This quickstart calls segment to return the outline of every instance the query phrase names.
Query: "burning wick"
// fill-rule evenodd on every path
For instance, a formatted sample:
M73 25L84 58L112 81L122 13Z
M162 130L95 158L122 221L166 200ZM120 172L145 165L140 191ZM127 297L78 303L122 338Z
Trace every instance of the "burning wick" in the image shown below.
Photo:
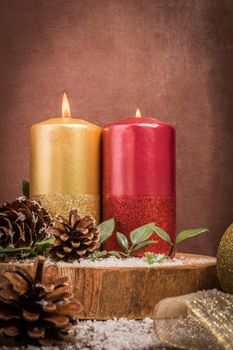
M63 93L62 104L62 117L65 118L71 118L71 114L70 109L68 97L66 92Z
M135 117L136 116L138 118L142 117L141 116L141 114L139 108L137 108L136 113Z

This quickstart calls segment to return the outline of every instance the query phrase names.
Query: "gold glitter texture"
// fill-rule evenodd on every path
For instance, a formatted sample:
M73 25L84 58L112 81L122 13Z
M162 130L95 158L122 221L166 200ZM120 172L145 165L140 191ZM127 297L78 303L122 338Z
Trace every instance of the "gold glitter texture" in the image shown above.
M222 289L226 292L233 294L233 223L226 231L223 236L218 249L217 256L217 271L219 279Z
M225 294L216 290L211 290L174 298L163 299L156 307L155 312L155 319L154 324L156 333L159 338L165 345L177 347L181 349L204 350L232 350L233 328L233 321L232 317L233 309L233 296L229 294Z
M35 195L30 198L32 199L39 200L41 203L47 210L53 218L57 213L68 218L69 212L72 208L77 208L81 216L89 214L93 216L96 219L97 223L100 221L100 196L92 194L79 194L75 195L69 194L56 194L49 194Z

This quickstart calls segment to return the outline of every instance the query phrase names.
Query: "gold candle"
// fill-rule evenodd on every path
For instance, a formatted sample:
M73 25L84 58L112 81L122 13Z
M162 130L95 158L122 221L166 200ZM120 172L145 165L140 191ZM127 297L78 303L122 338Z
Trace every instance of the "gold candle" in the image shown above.
M33 125L30 132L30 198L39 200L46 209L54 216L59 213L66 217L72 208L78 208L80 215L92 214L98 222L100 218L100 173L101 135L102 129L95 125L80 119L71 118L68 99L66 93L64 93L62 107L62 118L55 118Z

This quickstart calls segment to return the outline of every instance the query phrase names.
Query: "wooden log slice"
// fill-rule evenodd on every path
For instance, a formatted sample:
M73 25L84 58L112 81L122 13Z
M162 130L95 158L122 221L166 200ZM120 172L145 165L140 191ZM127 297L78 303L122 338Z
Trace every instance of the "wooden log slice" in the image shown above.
M73 291L78 300L80 300L84 307L84 311L79 316L80 319L87 319L106 320L116 318L124 317L128 319L141 319L153 315L154 307L161 299L190 293L205 289L218 288L218 281L216 271L216 260L206 256L185 254L177 254L176 257L185 257L185 260L191 258L198 261L195 263L170 266L157 265L145 267L92 267L80 266L69 264L59 264L59 276L69 276L72 282ZM12 269L16 266L24 267L31 272L32 263L0 263L0 272L4 269ZM2 276L0 280L2 282Z

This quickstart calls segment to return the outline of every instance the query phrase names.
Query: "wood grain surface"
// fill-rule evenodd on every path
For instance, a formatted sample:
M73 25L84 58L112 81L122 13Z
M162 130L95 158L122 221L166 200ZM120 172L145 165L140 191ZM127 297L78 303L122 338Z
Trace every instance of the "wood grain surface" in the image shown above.
M78 317L82 319L91 319L104 320L123 317L130 319L142 319L148 316L152 316L155 304L163 298L182 295L204 289L218 287L215 262L209 262L208 257L196 255L181 254L187 258L192 257L207 259L205 264L196 263L191 265L185 264L178 266L167 266L158 265L151 267L137 267L133 268L129 267L82 267L62 265L59 264L59 276L69 276L72 283L74 295L83 303L84 311ZM13 269L17 264L12 264L0 263L0 271L4 269ZM30 271L32 264L19 264Z

